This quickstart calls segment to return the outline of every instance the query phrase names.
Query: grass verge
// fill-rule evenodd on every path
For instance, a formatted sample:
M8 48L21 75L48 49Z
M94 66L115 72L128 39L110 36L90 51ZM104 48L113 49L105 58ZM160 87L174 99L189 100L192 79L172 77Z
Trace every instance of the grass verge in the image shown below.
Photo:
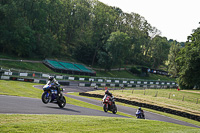
M198 133L200 129L196 128L188 127L175 124L168 123L159 121L141 120L132 119L128 118L116 118L92 116L85 116L63 115L20 115L10 114L12 115L4 114L0 114L0 120L1 118L0 125L1 131L2 133L7 132L32 132L36 133L47 132L71 132L75 133L78 132L78 133L83 132L90 132L94 133L107 132L105 133L112 132L118 133L127 132L145 133L156 132L162 132L169 133L173 132L182 133L187 133L191 132L194 133Z
M54 73L54 72L43 64L41 63L32 63L28 62L12 61L0 60L1 67L9 69L12 68L25 70L34 71L48 73Z
M118 71L96 71L97 73L97 77L106 77L121 78L128 78L132 79L145 80L159 80L157 79L164 81L175 81L175 79L174 78L170 78L168 77L156 74L151 74L150 72L148 77L141 76L135 75L132 74L132 73L125 70L122 70Z
M41 95L43 91L38 89L32 86L36 85L40 85L42 84L32 83L18 81L2 80L0 80L0 94L3 95L8 95L19 96L24 97L37 98L41 98Z

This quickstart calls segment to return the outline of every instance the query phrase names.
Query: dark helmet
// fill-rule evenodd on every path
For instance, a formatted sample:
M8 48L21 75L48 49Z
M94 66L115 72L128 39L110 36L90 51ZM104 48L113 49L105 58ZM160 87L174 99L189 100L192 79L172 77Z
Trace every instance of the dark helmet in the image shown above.
M139 107L138 110L141 110L141 107Z
M105 90L105 94L109 94L109 91L107 90Z
M49 76L49 80L51 81L55 78L53 76Z

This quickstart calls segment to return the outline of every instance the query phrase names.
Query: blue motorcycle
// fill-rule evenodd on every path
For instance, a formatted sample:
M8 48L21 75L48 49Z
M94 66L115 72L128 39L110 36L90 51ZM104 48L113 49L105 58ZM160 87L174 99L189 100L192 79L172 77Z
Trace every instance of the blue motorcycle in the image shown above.
M60 89L60 94L58 94L58 92L56 88L53 86L55 86L53 82L52 84L47 84L43 87L44 93L42 95L42 101L45 105L46 104L50 102L53 103L57 103L60 108L63 108L66 104L66 100L62 93L63 91L63 89L61 88L57 88Z
M141 119L145 119L144 113L138 110L137 110L136 114L136 118Z

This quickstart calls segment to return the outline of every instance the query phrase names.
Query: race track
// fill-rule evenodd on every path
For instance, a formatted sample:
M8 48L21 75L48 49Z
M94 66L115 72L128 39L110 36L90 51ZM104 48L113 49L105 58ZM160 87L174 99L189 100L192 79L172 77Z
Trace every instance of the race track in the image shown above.
M29 98L20 97L14 96L10 96L0 95L0 113L9 114L56 114L77 115L84 115L97 116L118 117L125 117L116 114L108 113L103 112L103 108L102 107L102 111L77 106L69 104L65 104L67 105L62 109L59 108L57 104L51 103L46 104L42 103L41 99ZM91 99L83 97L70 95L67 95L67 93L72 92L83 92L95 90L93 88L87 87L67 86L62 88L66 89L64 90L65 96L79 100L99 106L102 106L101 101ZM168 117L150 112L144 110L146 119L153 120L155 120L167 122L193 127L200 128L200 127L186 122L181 121ZM134 116L135 116L136 109L134 108L117 105L118 111L121 112ZM42 90L42 86L34 86L37 88Z
M104 112L92 109L85 108L69 104L66 104L66 105L63 109L59 108L57 104L52 103L44 104L41 100L41 99L30 98L20 97L14 96L0 95L0 113L9 114L57 114L76 115L84 115L99 116L118 117L123 117L125 116L116 115L118 114L104 113Z

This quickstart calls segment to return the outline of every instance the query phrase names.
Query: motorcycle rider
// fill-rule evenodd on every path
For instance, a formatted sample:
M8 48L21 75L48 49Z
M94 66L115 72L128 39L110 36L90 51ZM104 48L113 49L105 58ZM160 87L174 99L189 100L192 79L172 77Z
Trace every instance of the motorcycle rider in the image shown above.
M110 96L110 100L111 100L113 104L114 101L113 100L114 96L111 94L113 93L111 93L107 90L105 90L105 95L106 95Z
M141 115L141 117L144 118L144 112L141 108L140 106L136 112L136 114L137 118L140 113Z
M55 80L54 76L49 76L49 81L47 83L48 85L54 83L54 86L53 86L57 91L59 97L61 93L60 92L60 85L56 79Z

